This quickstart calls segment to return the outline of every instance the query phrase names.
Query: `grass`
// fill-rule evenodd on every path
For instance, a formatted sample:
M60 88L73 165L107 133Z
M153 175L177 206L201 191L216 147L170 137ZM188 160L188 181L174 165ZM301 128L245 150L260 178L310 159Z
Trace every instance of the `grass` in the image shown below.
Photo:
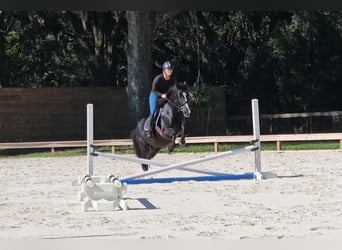
M58 149L53 153L50 152L50 149L38 149L4 150L0 151L0 157L56 157L77 156L86 155L86 148L64 148L62 149ZM313 141L309 142L282 142L282 150L335 150L340 148L339 141ZM180 147L176 147L174 150L175 153L180 152L214 152L214 147L212 143L210 144L193 144ZM248 146L250 144L244 143L220 143L219 146L219 152L226 151ZM115 149L117 154L134 154L132 146L117 146ZM273 142L266 142L261 144L262 150L276 150L276 144ZM111 147L99 147L97 150L104 152L111 152ZM160 152L164 153L166 152L166 148L162 148Z
M330 150L335 150L340 148L340 146L339 141L329 141L327 142L318 141L314 142L285 142L282 143L282 150Z

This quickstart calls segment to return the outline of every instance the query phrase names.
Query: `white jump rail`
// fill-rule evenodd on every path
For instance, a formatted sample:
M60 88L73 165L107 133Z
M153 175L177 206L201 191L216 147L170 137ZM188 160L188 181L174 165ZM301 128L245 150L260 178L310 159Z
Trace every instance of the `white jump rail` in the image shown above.
M252 145L237 149L214 154L199 158L172 164L158 161L139 158L135 158L111 153L97 151L94 142L93 133L94 135L93 122L93 104L87 104L87 172L86 176L79 180L82 185L82 190L78 198L82 201L82 210L86 211L89 207L93 207L96 211L103 210L109 210L128 209L123 197L123 193L126 192L127 184L166 183L176 181L210 181L225 180L248 179L255 179L259 180L263 178L261 170L260 141L260 129L258 100L254 98L251 102L252 106L253 140L250 141ZM101 177L93 176L93 156L109 157L115 159L158 166L160 168L120 178L112 175ZM232 174L200 169L189 167L198 163L209 161L235 154L247 152L254 152L254 160L255 164L253 172L238 174ZM188 176L178 177L156 178L144 178L142 178L175 169L206 174L201 176ZM97 190L95 193L95 187Z

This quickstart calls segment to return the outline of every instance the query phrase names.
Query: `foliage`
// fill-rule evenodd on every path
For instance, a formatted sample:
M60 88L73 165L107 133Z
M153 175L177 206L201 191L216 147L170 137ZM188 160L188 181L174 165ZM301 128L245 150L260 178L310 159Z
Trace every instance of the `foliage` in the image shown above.
M204 83L196 83L190 87L189 94L192 106L195 106L201 108L209 107L213 107L215 105L216 97L215 99L215 94L210 86Z
M7 82L2 81L2 87L55 87L64 86L101 85L111 81L113 85L118 81L118 77L124 79L127 73L124 66L125 60L121 61L112 60L112 52L118 51L112 48L112 42L117 42L117 47L123 52L123 38L116 34L124 26L119 13L97 13L89 12L85 19L80 13L68 12L33 12L2 12L4 36L5 42L4 50L7 57L9 76ZM114 75L112 68L117 68Z
M236 115L249 113L249 99L258 98L263 105L261 111L267 113L341 110L342 80L342 16L340 11L191 11L185 11L164 21L154 28L153 57L153 75L160 71L160 67L163 61L170 60L175 64L174 74L178 80L194 83L200 70L204 82L213 85L224 85L227 90L227 115ZM80 12L62 11L31 11L13 12L1 11L0 16L0 87L45 87L103 85L127 85L127 24L126 11L84 11ZM206 90L199 89L197 102Z
M5 51L8 57L10 77L7 86L34 87L49 86L53 87L62 86L67 83L71 85L80 82L89 77L89 69L87 70L84 59L75 53L77 45L73 35L70 31L70 27L62 23L64 14L55 15L55 13L35 12L26 16L21 13L12 13L8 15L12 25L8 29L5 35L6 42Z

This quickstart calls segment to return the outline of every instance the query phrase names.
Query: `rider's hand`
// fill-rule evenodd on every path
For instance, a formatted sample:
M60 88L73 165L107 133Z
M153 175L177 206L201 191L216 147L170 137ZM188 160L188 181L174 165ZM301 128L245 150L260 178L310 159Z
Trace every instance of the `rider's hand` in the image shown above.
M163 94L162 93L161 98L166 99L167 99L167 95L165 94Z

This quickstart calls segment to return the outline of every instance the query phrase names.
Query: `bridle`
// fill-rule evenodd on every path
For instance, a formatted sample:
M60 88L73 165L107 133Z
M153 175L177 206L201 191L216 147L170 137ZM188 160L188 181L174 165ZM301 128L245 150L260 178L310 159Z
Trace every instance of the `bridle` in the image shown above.
M176 108L178 112L181 112L182 111L182 107L186 105L187 104L188 104L187 98L185 98L186 100L185 102L179 105L175 103L168 98L166 98L167 101ZM176 98L177 96L177 101L179 100L178 95L177 93ZM185 92L182 92L183 95Z

